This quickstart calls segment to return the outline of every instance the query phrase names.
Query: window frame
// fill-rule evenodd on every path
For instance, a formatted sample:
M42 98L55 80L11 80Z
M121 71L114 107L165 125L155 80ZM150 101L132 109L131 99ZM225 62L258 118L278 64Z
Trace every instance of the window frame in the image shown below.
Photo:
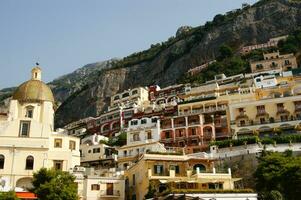
M63 144L62 146L63 141L62 138L54 138L54 148L62 148ZM55 141L60 141L60 145L58 146L56 146L57 142Z
M77 141L71 140L69 142L69 149L72 150L76 150L76 142Z
M0 169L4 169L5 163L5 156L2 154L0 154Z
M19 137L29 137L30 133L30 130L31 122L26 120L22 120L20 121L19 130ZM23 135L23 124L28 124L27 130L27 134L25 135Z
M91 189L91 191L99 191L100 190L100 185L99 184L91 184L91 188L90 189ZM96 186L94 187L94 186ZM96 187L96 188L95 187Z
M26 157L25 170L33 170L34 168L34 157L31 155L30 155Z

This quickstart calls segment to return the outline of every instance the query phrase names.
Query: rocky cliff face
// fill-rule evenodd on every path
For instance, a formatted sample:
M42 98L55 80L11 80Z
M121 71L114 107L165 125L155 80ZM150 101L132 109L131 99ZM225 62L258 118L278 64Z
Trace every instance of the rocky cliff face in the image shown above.
M301 8L300 3L292 3L282 0L265 0L245 9L231 12L224 16L216 16L212 22L208 22L203 26L197 27L191 30L191 34L187 34L178 39L173 43L162 50L154 57L145 61L143 60L130 66L107 70L103 71L94 81L77 94L69 98L56 112L56 125L61 126L74 120L89 116L93 116L97 115L107 107L111 96L122 90L139 86L147 86L153 84L157 84L162 87L175 84L182 75L191 68L213 59L217 54L219 46L225 43L237 49L245 45L258 43L267 41L269 38L288 34L301 26Z

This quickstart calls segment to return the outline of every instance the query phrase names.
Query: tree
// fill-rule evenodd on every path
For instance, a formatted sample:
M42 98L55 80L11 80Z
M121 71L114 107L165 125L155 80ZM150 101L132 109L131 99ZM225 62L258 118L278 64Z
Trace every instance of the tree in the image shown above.
M290 152L285 152L284 154L276 153L266 152L263 156L259 158L259 164L257 169L254 175L255 177L257 191L264 196L264 199L282 199L282 195L286 199L295 200L300 199L301 193L301 157L293 157ZM269 191L274 191L273 193ZM281 195L280 197L279 192Z
M19 197L18 199L14 191L9 191L11 192L0 192L0 199L3 200L20 200Z
M39 172L34 173L33 178L33 187L32 192L33 192L37 195L39 199L48 200L54 200L52 199L61 200L76 200L78 199L77 192L77 185L74 181L75 177L70 174L70 173L59 170L49 169L43 168L38 171Z
M220 46L219 51L220 55L218 59L218 60L222 60L226 58L229 58L233 56L233 52L232 48L227 45L223 44L225 45Z

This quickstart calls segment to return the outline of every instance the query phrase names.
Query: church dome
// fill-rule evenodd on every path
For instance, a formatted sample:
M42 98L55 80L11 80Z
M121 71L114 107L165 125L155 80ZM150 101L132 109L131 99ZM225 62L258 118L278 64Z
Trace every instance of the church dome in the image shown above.
M32 102L49 101L53 103L54 103L54 97L52 92L50 88L45 83L41 81L41 69L38 67L36 67L32 69L32 79L23 83L18 87L14 93L12 98L21 102Z

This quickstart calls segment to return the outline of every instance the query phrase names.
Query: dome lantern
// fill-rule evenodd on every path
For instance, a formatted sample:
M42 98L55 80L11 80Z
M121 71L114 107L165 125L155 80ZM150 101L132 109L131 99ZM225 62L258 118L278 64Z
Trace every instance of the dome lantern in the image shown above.
M39 68L39 63L36 63L36 67L35 67L31 70L32 76L32 80L37 80L41 81L41 73L42 71L40 67Z

